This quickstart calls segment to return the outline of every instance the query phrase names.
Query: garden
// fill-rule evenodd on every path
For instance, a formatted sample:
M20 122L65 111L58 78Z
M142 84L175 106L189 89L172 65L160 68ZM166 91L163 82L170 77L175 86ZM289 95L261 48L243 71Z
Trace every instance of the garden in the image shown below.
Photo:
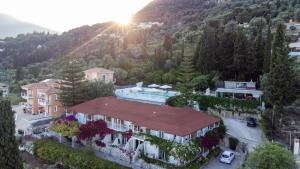
M86 149L84 150L80 150L71 148L52 139L42 139L35 142L34 143L34 154L41 159L47 162L52 163L57 163L61 164L65 167L73 168L92 169L126 169L129 167L122 166L116 163L100 158L96 156L93 150Z
M217 111L217 112L226 111L241 113L253 114L257 113L260 104L258 100L243 100L239 99L225 98L196 94L191 97L187 97L184 95L176 96L169 98L166 102L166 104L172 106L177 107L181 107L188 106L189 104L188 98L192 98L192 100L197 102L199 104L199 108L204 111L208 111L209 109Z

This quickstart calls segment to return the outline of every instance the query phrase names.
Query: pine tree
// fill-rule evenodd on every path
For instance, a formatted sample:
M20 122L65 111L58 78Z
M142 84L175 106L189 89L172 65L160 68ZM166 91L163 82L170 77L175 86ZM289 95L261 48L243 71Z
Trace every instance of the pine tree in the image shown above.
M284 24L280 23L277 27L277 29L273 46L272 54L270 64L270 70L263 85L264 89L264 94L267 101L273 106L272 123L272 129L274 130L276 126L275 124L276 122L275 118L280 118L283 109L282 109L284 105L288 104L295 99L295 89L294 82L295 76L288 54L288 49L287 44L285 40L285 28Z
M245 81L248 73L249 72L248 65L249 64L248 57L248 49L247 51L248 45L247 39L243 31L240 27L237 31L236 38L234 44L234 62L235 76L235 80Z
M268 73L270 68L270 60L271 56L272 40L271 27L270 23L268 27L267 37L265 45L265 49L264 64L263 70L265 70L262 72L267 73Z
M184 56L183 60L180 65L180 70L179 75L177 80L178 80L177 86L180 92L187 95L187 96L191 95L193 90L196 84L192 83L192 79L194 78L195 72L193 63L192 58L193 57L188 56Z
M84 92L85 84L86 84L84 80L84 74L79 64L75 61L71 62L69 62L64 68L62 74L63 78L60 86L61 92L61 100L64 106L66 106L66 107L75 105L84 101L84 96L85 96Z
M15 127L14 114L11 108L10 101L1 99L0 102L0 168L3 169L22 169L23 167L22 160L20 156L18 148L18 144L15 135Z

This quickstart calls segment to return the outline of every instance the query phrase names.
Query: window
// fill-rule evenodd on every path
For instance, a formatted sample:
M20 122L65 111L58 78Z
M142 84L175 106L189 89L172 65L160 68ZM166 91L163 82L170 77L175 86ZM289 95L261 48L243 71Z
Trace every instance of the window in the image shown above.
M56 102L58 99L58 95L56 94L54 96Z
M160 131L159 132L159 137L162 138L164 137L164 132Z
M57 104L54 108L54 112L58 112L58 107Z

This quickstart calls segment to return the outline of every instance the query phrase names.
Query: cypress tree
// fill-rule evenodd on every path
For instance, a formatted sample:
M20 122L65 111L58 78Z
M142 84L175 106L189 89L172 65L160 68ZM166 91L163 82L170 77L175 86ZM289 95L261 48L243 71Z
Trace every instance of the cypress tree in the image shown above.
M67 106L72 106L80 103L84 101L85 97L84 90L86 82L84 80L84 74L79 64L75 61L71 62L69 62L64 68L62 74L62 80L63 80L60 85L61 93L61 100L64 106L69 107Z
M267 73L268 73L270 68L270 61L271 55L272 41L271 26L269 23L268 28L267 37L265 45L265 49L264 64L263 70L265 70L262 72Z
M272 123L272 128L274 132L276 126L276 122L275 118L280 117L283 112L282 111L283 106L288 104L295 99L295 87L294 82L295 76L294 71L292 67L291 61L289 60L287 44L285 38L285 25L281 23L278 24L274 42L270 64L270 70L266 77L266 79L263 85L264 89L264 94L267 101L273 106Z
M217 55L218 43L217 29L214 28L208 25L204 28L204 31L200 39L200 41L197 47L197 49L195 55L195 61L197 68L201 73L205 74L209 73L213 70L215 69Z
M252 78L255 78L253 79L258 80L259 76L262 75L263 66L264 60L264 51L265 53L264 47L264 43L262 35L262 27L259 27L258 30L258 34L255 40L253 48L253 57L255 60L255 65L256 65L254 70L255 70Z
M0 168L3 169L22 169L23 167L22 160L20 156L18 148L18 144L15 135L15 125L14 114L11 108L10 101L1 99L0 102Z
M225 25L223 34L220 35L222 35L220 38L220 43L218 52L219 52L216 60L217 60L216 70L220 71L223 79L233 79L234 77L235 72L234 71L234 42L236 38L236 32L237 26L236 22L230 22ZM211 50L215 50L217 49L213 49Z
M248 46L247 39L242 29L240 28L238 28L235 41L234 44L234 62L235 76L235 80L245 81L247 76L248 71L249 73L248 64L249 64L248 57L248 52L247 48Z
M195 72L193 64L192 57L188 56L184 56L183 60L180 65L179 75L177 80L178 80L177 86L180 92L187 95L187 96L191 95L193 90L196 84L192 83L192 79L194 78Z

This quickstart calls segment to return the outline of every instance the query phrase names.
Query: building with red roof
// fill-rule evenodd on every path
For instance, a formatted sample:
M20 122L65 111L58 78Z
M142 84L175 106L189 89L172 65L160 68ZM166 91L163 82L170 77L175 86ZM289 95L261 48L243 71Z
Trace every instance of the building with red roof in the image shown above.
M128 151L133 151L136 156L138 153L143 152L149 157L162 160L165 160L170 163L179 164L179 161L173 157L166 157L164 152L160 151L158 147L151 144L146 138L148 134L163 139L176 142L180 144L188 143L193 138L204 136L206 132L219 126L220 119L202 112L200 112L188 107L181 108L164 105L157 105L131 101L119 99L114 97L102 97L68 108L68 112L76 115L79 122L84 124L88 121L103 119L108 125L108 127L117 132L106 136L102 141L107 145L113 144L122 147ZM130 129L134 134L129 140L120 133L125 133L129 131Z

